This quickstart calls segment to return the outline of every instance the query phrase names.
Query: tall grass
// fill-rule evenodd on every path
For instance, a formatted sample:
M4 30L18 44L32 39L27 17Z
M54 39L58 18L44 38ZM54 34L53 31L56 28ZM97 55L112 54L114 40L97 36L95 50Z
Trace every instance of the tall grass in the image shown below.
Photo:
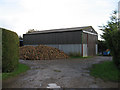
M120 72L113 62L114 61L105 61L105 62L98 64L94 64L92 68L89 70L91 71L90 74L95 77L98 78L100 78L106 81L107 80L113 81L120 82Z
M23 64L19 64L17 68L12 72L8 73L2 73L2 78L3 80L6 79L17 76L18 75L22 73L27 71L29 68L27 65Z

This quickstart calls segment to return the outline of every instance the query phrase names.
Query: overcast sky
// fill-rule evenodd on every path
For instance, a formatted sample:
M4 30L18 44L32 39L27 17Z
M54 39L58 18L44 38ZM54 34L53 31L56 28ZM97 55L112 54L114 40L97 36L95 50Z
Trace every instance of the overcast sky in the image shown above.
M94 29L100 34L101 34L101 31L100 31L98 26L105 24L109 20L110 14L116 9L117 11L118 1L120 0L0 0L0 27L8 29L14 31L19 35L21 35L25 33L30 29L45 30L51 29L66 28L74 27L89 26L93 26ZM100 37L99 38L100 40Z

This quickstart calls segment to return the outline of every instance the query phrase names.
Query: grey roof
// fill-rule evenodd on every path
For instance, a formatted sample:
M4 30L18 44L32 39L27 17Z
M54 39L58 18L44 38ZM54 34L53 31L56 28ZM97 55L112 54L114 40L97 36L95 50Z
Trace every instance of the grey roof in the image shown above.
M37 31L35 32L29 33L27 34L32 34L45 33L49 33L56 32L60 32L73 31L85 30L89 28L90 28L94 30L92 27L93 26L85 26L83 27L79 27L67 28L56 29L48 30ZM93 32L96 33L98 32Z

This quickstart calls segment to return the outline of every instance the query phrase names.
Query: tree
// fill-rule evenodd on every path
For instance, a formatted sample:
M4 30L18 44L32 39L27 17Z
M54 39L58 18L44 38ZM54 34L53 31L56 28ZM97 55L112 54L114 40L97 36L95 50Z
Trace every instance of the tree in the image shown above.
M26 34L34 32L38 31L37 30L31 29L29 29L27 33L26 31Z
M19 40L23 40L23 37L21 35L17 37L19 37Z
M106 44L111 51L113 58L113 60L115 64L119 69L120 67L120 31L118 27L118 24L117 13L115 10L110 18L110 21L108 21L107 25L105 25L101 26L101 27L104 32L102 36L103 39L105 40Z
M99 40L98 41L98 50L99 54L101 51L103 54L103 50L104 52L107 48L105 41Z

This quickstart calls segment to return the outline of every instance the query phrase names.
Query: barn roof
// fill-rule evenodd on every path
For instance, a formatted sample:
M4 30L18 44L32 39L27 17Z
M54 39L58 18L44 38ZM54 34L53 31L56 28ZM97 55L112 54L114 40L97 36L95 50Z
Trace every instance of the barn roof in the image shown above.
M61 32L74 31L78 31L83 30L88 31L88 29L93 29L88 32L91 32L97 34L97 32L91 27L93 26L83 26L85 27L80 27L66 28L56 29L48 30L36 31L37 32L27 33L29 34L33 34L46 33L50 33L57 32Z

